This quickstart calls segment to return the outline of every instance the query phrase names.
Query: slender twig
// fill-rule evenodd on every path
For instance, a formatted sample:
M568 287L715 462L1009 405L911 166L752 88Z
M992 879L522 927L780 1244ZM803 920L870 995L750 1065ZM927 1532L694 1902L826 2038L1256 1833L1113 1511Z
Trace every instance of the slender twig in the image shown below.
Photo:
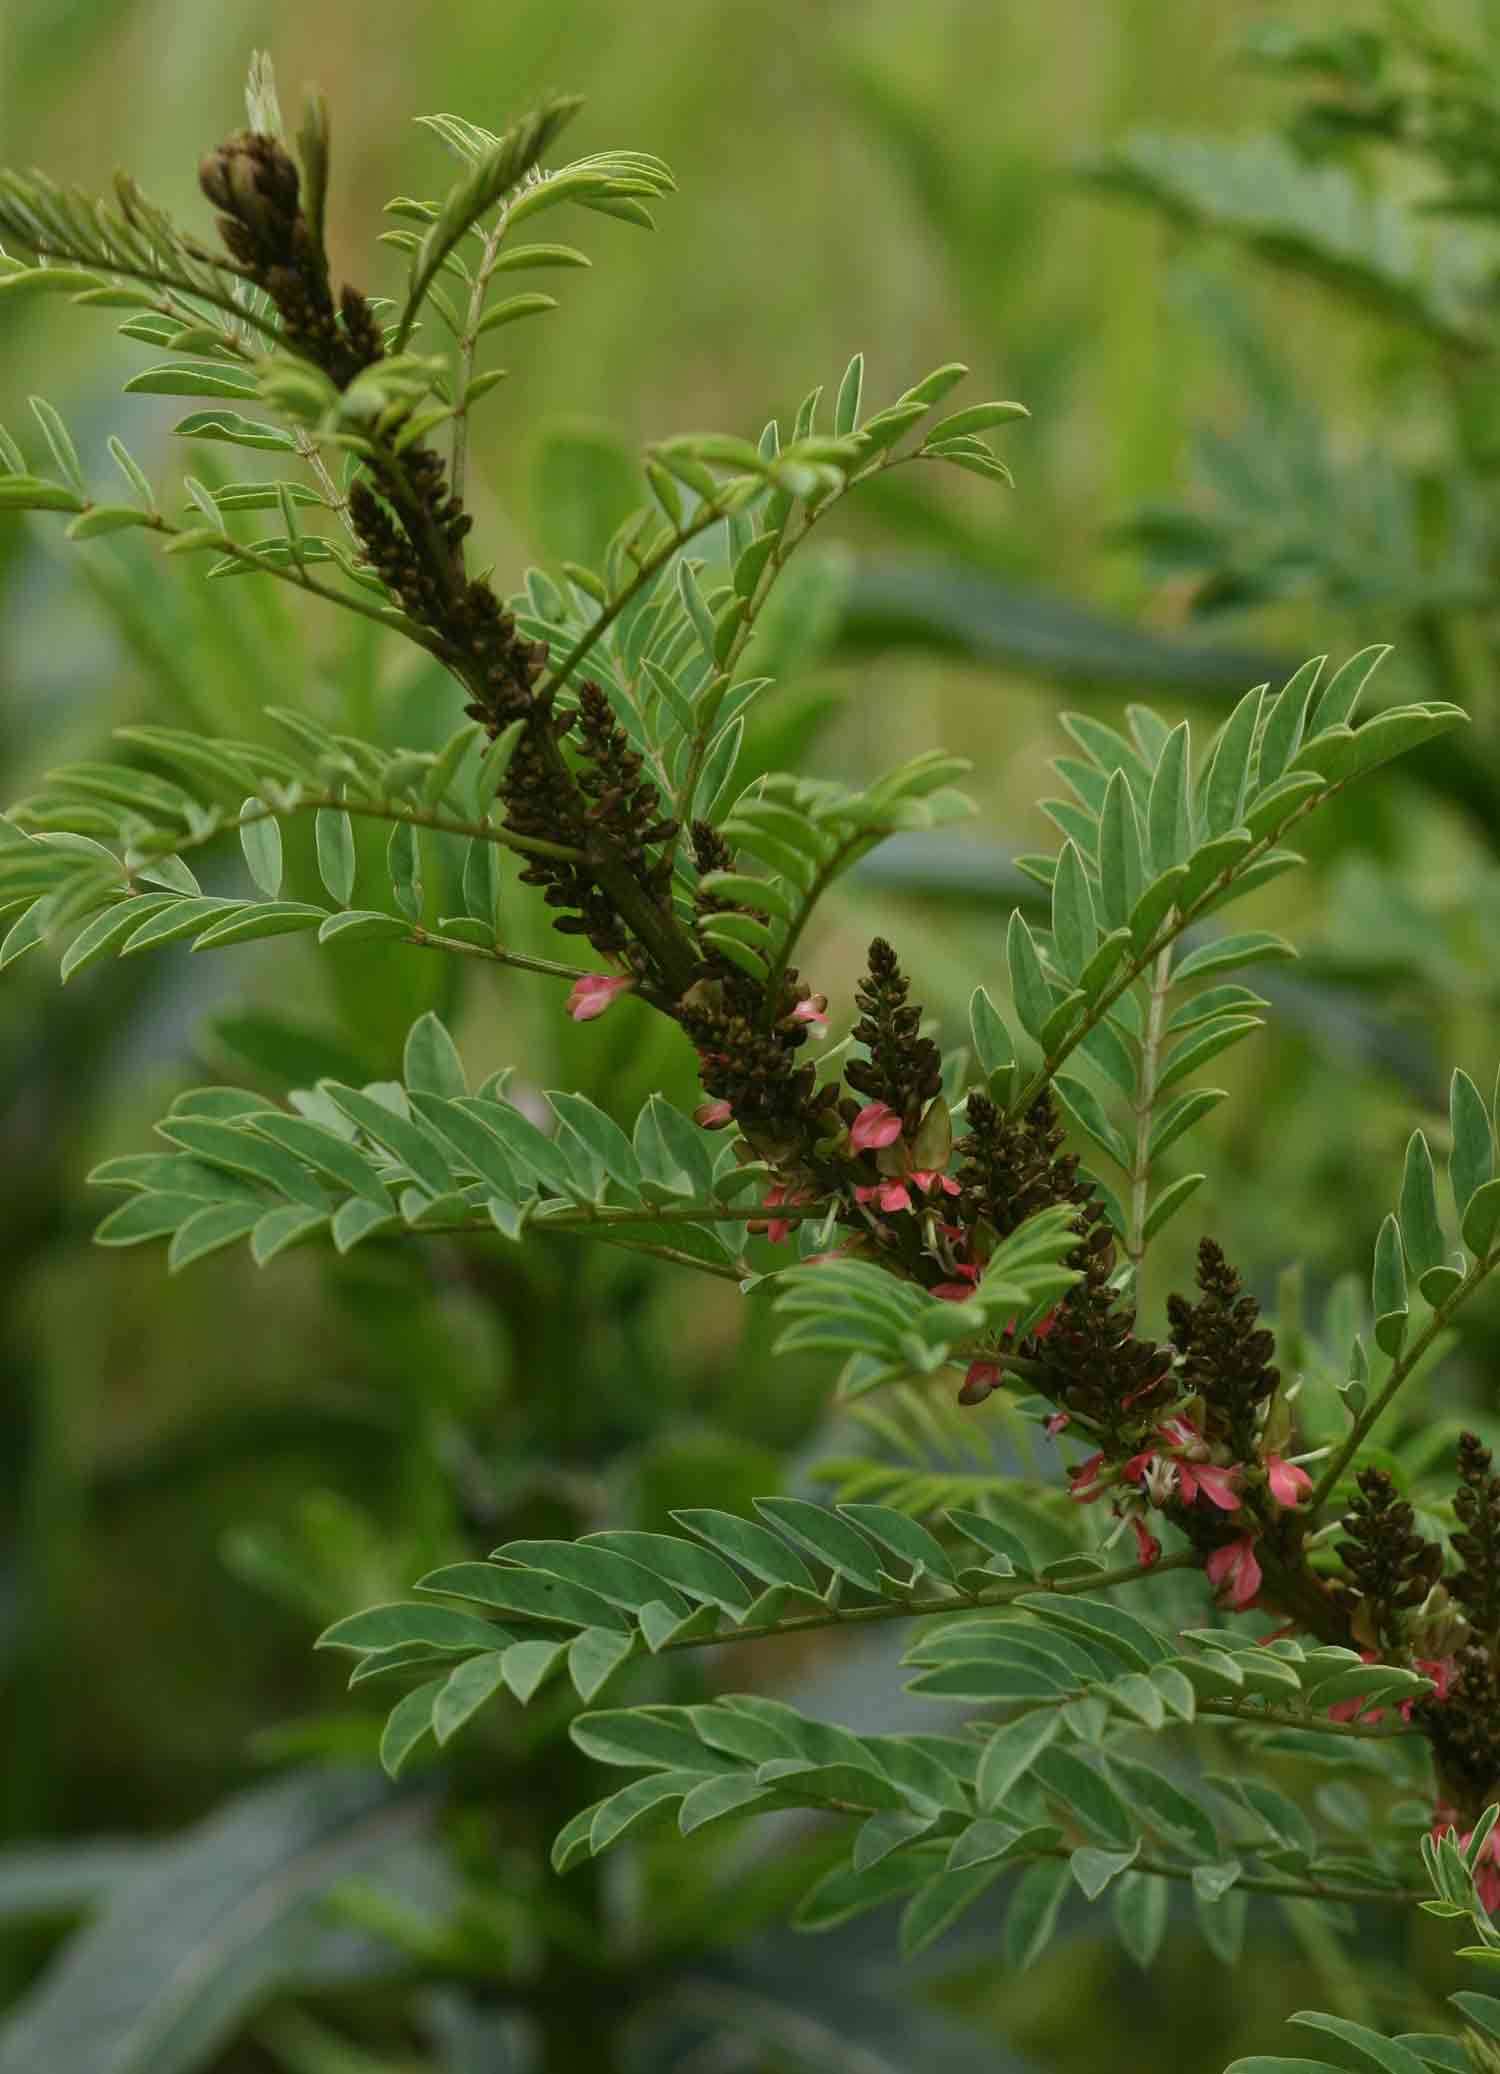
M193 298L255 327L276 346L288 350L290 342L278 324L258 311L206 285L186 285L162 269L113 257L104 260L65 247L28 238L26 244L37 256L139 281L184 297ZM201 251L193 255L197 264L209 265L236 278L242 278L231 265Z
M1427 1897L1423 1890L1378 1887L1362 1888L1324 1883L1310 1877L1302 1880L1242 1872L1234 1883L1237 1888L1261 1894L1313 1899L1329 1902L1402 1904L1418 1902ZM1148 1857L1136 1857L1130 1869L1161 1878L1190 1881L1201 1867ZM1072 1846L1055 1845L1030 1855L1067 1860L1072 1856Z
M379 606L347 593L336 591L310 575L301 563L279 564L234 539L227 531L219 530L212 541L213 548L257 572L278 578L306 593L356 613L406 637L441 660L449 661L441 641L390 606ZM180 537L200 529L179 526L158 510L143 514L142 523L146 528L169 537ZM92 503L84 503L83 513L93 508Z
M431 948L457 954L477 957L514 968L572 981L593 976L584 970L511 950L499 945L487 946L471 944L445 934L416 925L402 941L415 946Z
M698 1202L652 1206L582 1205L534 1217L527 1228L534 1231L558 1230L598 1232L613 1226L674 1224L695 1225L716 1222L754 1222L770 1217L791 1222L809 1221L825 1213L827 1204L767 1208L764 1204L734 1205ZM487 1218L424 1223L421 1231L451 1234L491 1230ZM555 1198L538 1199L550 1204Z
M970 1593L957 1590L934 1601L882 1601L871 1606L847 1607L727 1628L707 1637L667 1638L660 1649L697 1648L853 1625L863 1625L1003 1606L1026 1594L1045 1593L1067 1596L1110 1589L1168 1569L1194 1567L1198 1559L1191 1550L1160 1558L1154 1565L1134 1564L1112 1571L1091 1571L1079 1576L1054 1579L1012 1577Z
M509 204L502 208L484 241L481 257L475 272L463 331L458 342L458 369L454 387L455 401L449 471L451 494L462 502L465 484L469 413L468 390L473 377L473 368L485 298L509 221Z
M634 1239L606 1232L594 1234L603 1242L620 1249L660 1259L672 1264L692 1267L715 1277L737 1283L743 1278L744 1270L728 1263L705 1260L680 1248L654 1242Z
M704 504L683 527L673 529L667 542L643 560L628 584L614 597L556 665L552 666L536 689L536 698L544 706L567 684L578 667L612 625L687 544L725 519L725 508L712 502Z
M868 831L861 830L841 844L817 873L800 903L798 910L768 971L764 992L764 1014L767 1025L775 1021L779 1013L782 980L801 935L822 895L845 867L850 852L868 839Z
M1435 1308L1427 1324L1396 1358L1383 1386L1354 1420L1344 1440L1332 1454L1304 1512L1305 1525L1312 1526L1339 1481L1356 1456L1365 1439L1406 1382L1422 1358L1453 1316L1500 1262L1500 1246L1472 1262L1459 1285Z
M323 490L328 507L335 513L352 539L358 544L358 535L351 518L348 497L339 487L325 461L318 444L299 426L295 432L296 447L299 455L307 464Z
M1200 1698L1196 1702L1196 1714L1220 1717L1251 1726L1273 1726L1311 1733L1350 1737L1367 1741L1424 1735L1421 1726L1397 1719L1393 1722L1335 1721L1325 1715L1311 1715L1269 1704L1223 1698Z
M186 832L175 848L179 851L199 847L228 830L238 829L265 819L284 819L328 807L354 816L404 824L483 841L524 854L572 863L587 862L584 853L571 847L511 832L491 823L442 814L437 810L384 801L362 801L332 791L304 792L295 801L284 805L260 799L237 815L221 821L199 834ZM570 969L542 967L563 973Z

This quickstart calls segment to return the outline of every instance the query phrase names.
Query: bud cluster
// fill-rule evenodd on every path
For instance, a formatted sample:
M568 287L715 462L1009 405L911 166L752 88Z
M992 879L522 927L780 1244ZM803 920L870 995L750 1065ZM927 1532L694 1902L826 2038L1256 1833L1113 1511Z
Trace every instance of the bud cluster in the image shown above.
M1280 1376L1272 1361L1275 1351L1274 1334L1258 1325L1259 1307L1255 1299L1242 1291L1240 1279L1215 1241L1206 1237L1200 1243L1195 1274L1201 1297L1195 1304L1180 1295L1170 1295L1167 1305L1171 1338L1179 1356L1179 1386L1194 1394L1201 1403L1207 1433L1225 1441L1234 1460L1249 1460L1257 1453L1265 1410L1276 1392Z
M716 968L689 988L677 1006L678 1021L699 1052L701 1082L712 1097L728 1103L753 1153L781 1168L802 1166L812 1157L837 1097L836 1082L818 1089L815 1062L800 1058L812 1023L822 1019L793 968L785 973L772 1017L767 1020L764 988L735 967Z
M1407 1616L1419 1608L1443 1573L1442 1549L1417 1531L1413 1506L1399 1496L1389 1473L1369 1466L1357 1474L1358 1494L1341 1522L1348 1537L1336 1549L1351 1582L1343 1588L1356 1638L1382 1653L1398 1652L1404 1640Z
M346 285L335 308L325 254L301 206L299 172L295 162L276 138L252 131L237 132L201 162L198 181L207 199L219 210L218 231L231 256L277 307L291 344L324 369L340 388L383 353L381 334L367 302L358 291Z
M1079 1180L1077 1155L1063 1151L1065 1136L1049 1093L1044 1091L1021 1117L1004 1114L986 1094L971 1094L967 1105L968 1133L959 1143L963 1217L1004 1238L1042 1209L1064 1202L1077 1205L1080 1245L1069 1261L1084 1275L1053 1311L1046 1334L1018 1350L1035 1363L1038 1387L1063 1410L1091 1422L1113 1455L1131 1453L1154 1410L1172 1397L1170 1356L1153 1342L1134 1337L1134 1313L1109 1286L1115 1265L1115 1243L1106 1213L1087 1183Z
M1459 1487L1453 1502L1458 1525L1449 1538L1461 1565L1449 1582L1450 1592L1463 1606L1475 1635L1483 1638L1493 1660L1500 1652L1500 1475L1493 1472L1491 1451L1482 1446L1476 1434L1466 1432L1460 1438L1458 1454Z
M1500 1681L1486 1649L1474 1641L1456 1651L1444 1699L1430 1697L1417 1703L1416 1711L1433 1752L1445 1795L1471 1818L1500 1796Z
M895 1110L907 1131L915 1132L923 1107L942 1092L941 1058L937 1045L919 1033L923 1010L909 1001L910 986L889 943L878 937L869 946L867 974L855 991L860 1014L852 1035L869 1049L869 1059L847 1064L844 1078L853 1089Z

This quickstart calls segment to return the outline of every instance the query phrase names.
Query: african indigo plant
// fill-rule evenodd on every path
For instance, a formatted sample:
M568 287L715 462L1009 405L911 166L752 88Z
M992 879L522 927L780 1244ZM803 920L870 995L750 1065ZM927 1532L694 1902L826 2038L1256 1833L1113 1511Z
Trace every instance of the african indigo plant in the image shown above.
M473 552L466 469L468 422L500 373L481 366L493 330L554 306L506 276L587 263L571 246L525 241L532 219L565 203L643 226L672 179L657 159L627 151L553 162L574 104L557 100L498 135L448 116L430 122L462 167L444 199L390 204L409 275L395 299L334 283L324 242L328 123L315 101L291 153L261 73L251 120L201 164L218 238L178 228L125 179L100 203L32 175L0 175L5 296L52 291L127 312L122 331L165 355L126 386L195 399L181 436L272 457L275 479L188 480L186 518L171 517L124 446L110 441L131 501L96 498L56 412L33 405L56 472L38 476L6 436L0 504L66 513L74 540L138 527L223 580L248 575L295 587L423 648L453 679L455 731L440 752L391 751L278 709L282 746L129 729L130 758L66 767L0 824L1 963L58 940L64 979L116 954L297 936L325 946L377 939L536 973L570 1017L665 1016L694 1056L704 1098L691 1116L654 1096L628 1129L578 1094L553 1094L544 1120L508 1099L505 1073L472 1090L452 1038L430 1015L411 1031L403 1083L183 1095L159 1127L168 1150L110 1161L94 1178L125 1196L99 1233L106 1244L168 1239L174 1268L244 1239L262 1267L296 1244L523 1244L534 1229L627 1246L732 1283L783 1318L782 1350L843 1357L836 1393L873 1452L829 1468L840 1502L767 1495L749 1517L685 1508L678 1535L610 1528L572 1540L517 1540L419 1579L413 1601L352 1612L321 1639L401 1690L384 1735L389 1770L450 1741L478 1710L577 1692L573 1742L634 1776L568 1822L553 1852L559 1873L674 1811L681 1834L758 1811L815 1809L842 1826L848 1848L798 1911L812 1929L899 1895L904 1949L925 1947L998 1880L1014 1882L1002 1942L1018 1966L1042 1950L1069 1889L1110 1898L1120 1939L1149 1966L1181 1882L1221 1956L1236 1951L1250 1895L1469 1916L1488 1956L1500 1886L1500 1475L1475 1434L1444 1464L1411 1447L1423 1386L1453 1320L1500 1259L1493 1113L1468 1075L1454 1075L1449 1162L1458 1244L1420 1130L1374 1257L1371 1310L1343 1290L1319 1336L1287 1317L1282 1346L1210 1233L1200 1238L1196 1290L1166 1298L1164 1334L1143 1322L1151 1244L1204 1178L1180 1164L1186 1135L1225 1098L1199 1069L1262 1026L1265 1001L1237 975L1291 949L1262 928L1224 933L1221 911L1301 863L1287 836L1343 788L1464 719L1447 704L1354 711L1383 650L1247 691L1206 750L1142 707L1126 732L1071 716L1055 853L1022 860L1050 903L1050 929L1010 920L1004 1014L978 985L968 1046L944 1048L914 995L910 956L877 937L849 1015L797 963L817 903L881 839L961 818L960 763L934 750L862 788L791 772L737 779L762 613L793 553L855 487L890 468L940 463L1008 482L984 435L1025 413L1005 402L936 415L966 370L948 364L867 415L857 355L821 431L816 389L785 428L661 441L645 459L647 496L594 569L533 570L506 596ZM927 1734L827 1725L769 1696L721 1690L738 1641L901 1622L916 1691L946 1703ZM565 958L530 956L497 935L499 867L509 855L550 912ZM713 1648L712 1698L662 1706L659 1656ZM321 900L283 897L282 828L312 818ZM250 884L204 893L187 860L237 834ZM1041 1439L1040 1482L996 1466L1019 1432ZM388 827L383 863L355 835Z

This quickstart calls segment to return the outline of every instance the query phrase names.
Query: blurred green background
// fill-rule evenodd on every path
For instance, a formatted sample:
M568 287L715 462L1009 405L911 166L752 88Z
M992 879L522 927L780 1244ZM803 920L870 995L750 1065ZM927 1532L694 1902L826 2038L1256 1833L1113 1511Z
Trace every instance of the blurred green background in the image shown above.
M331 98L334 267L374 289L399 279L400 255L373 246L388 196L439 192L451 170L413 115L448 109L495 128L549 88L588 96L569 148L636 147L664 155L680 180L653 237L593 218L563 229L595 257L549 319L504 335L510 377L476 424L474 511L502 580L595 545L626 455L673 430L756 431L864 348L869 403L952 357L1034 415L1005 441L1014 494L944 471L911 471L855 506L768 636L784 683L752 752L858 776L936 742L973 757L981 817L959 840L893 846L826 914L803 963L841 1017L869 935L890 933L955 1042L975 983L1002 993L1013 852L1039 846L1062 703L1114 717L1135 696L1213 728L1231 695L1309 653L1395 640L1382 695L1460 697L1477 723L1456 759L1382 777L1325 818L1305 872L1258 903L1306 952L1293 982L1273 974L1271 1029L1229 1068L1234 1098L1202 1133L1210 1178L1163 1246L1157 1304L1202 1228L1218 1234L1268 1303L1298 1256L1313 1324L1339 1275L1363 1268L1414 1122L1442 1141L1448 1067L1489 1072L1496 1008L1493 462L1485 356L1226 239L1206 241L1075 176L1136 129L1237 135L1278 122L1288 87L1234 62L1257 6L1175 0L798 0L475 3L9 0L0 16L0 128L6 160L99 188L118 164L205 229L195 162L240 116L248 52L271 51L290 118L305 79ZM233 1795L251 1839L302 1814L252 1797L310 1777L301 1760L369 1762L379 1719L308 1646L325 1618L403 1591L423 1567L514 1533L661 1521L673 1503L742 1505L848 1444L826 1421L827 1373L768 1359L766 1330L732 1292L558 1240L462 1255L436 1244L255 1269L235 1253L170 1286L159 1254L94 1251L89 1165L146 1146L151 1123L183 1085L392 1073L411 1017L438 1007L479 1073L513 1062L529 1086L577 1085L625 1117L653 1087L689 1098L683 1048L633 1007L577 1032L550 991L385 947L333 954L276 946L94 971L66 991L33 959L0 986L0 1746L0 1991L36 2002L66 1936L144 1866L139 1839L189 1836ZM887 1923L835 1949L760 1934L757 1894L776 1902L774 1861L685 1871L688 1851L649 1853L631 1894L555 1887L539 1854L587 1769L511 1723L440 1768L415 1869L333 1858L351 1959L250 1978L218 2025L137 2064L310 2074L525 2067L511 2004L535 2027L539 2067L1068 2068L1141 2065L1210 2074L1237 2051L1273 2050L1284 2011L1321 1995L1373 2020L1410 2019L1448 1984L1441 1964L1375 1930L1341 1957L1315 1921L1253 1916L1246 1958L1225 1972L1184 1917L1148 1981L1082 1911L1043 1965L1009 1979L979 1934L901 1979ZM10 796L132 721L250 733L272 699L414 747L447 737L460 695L413 652L105 542L74 547L36 519L0 531L0 758ZM34 297L0 314L0 417L20 432L33 390L61 407L93 472L115 427L170 481L172 400L118 394L144 356L97 313ZM889 1661L763 1663L765 1686L882 1727L899 1682ZM46 2074L113 2074L96 1958L71 1989L97 2018ZM1484 1424L1495 1316L1470 1324L1448 1397ZM1493 51L1500 8L1455 4L1422 11ZM169 1979L184 1918L165 1910L144 1969ZM1370 20L1370 10L1303 4L1301 26ZM1412 504L1383 531L1379 461ZM1209 510L1235 577L1206 567ZM643 1981L684 2016L642 2014ZM516 936L547 938L515 893Z

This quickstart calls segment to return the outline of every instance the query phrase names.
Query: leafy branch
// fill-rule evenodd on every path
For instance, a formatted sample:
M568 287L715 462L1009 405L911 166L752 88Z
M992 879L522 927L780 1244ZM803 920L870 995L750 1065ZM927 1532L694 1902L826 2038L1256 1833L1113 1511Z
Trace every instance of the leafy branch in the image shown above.
M186 300L186 309L167 304L167 312L191 320L199 314L194 305L206 305L259 332L272 346L286 345L284 330L248 294L242 269L178 232L163 211L151 204L132 180L122 174L116 179L116 207L63 187L40 174L0 169L0 235L52 267L82 269L84 278L40 280L13 272L0 278L11 293L37 286L56 291L66 286L77 298L95 302L117 301L124 283L136 282L166 289ZM142 297L142 306L158 307L150 297Z
M549 145L582 106L577 98L557 97L526 115L476 157L463 177L454 185L413 255L405 304L396 325L392 350L404 350L425 299L444 262L477 222L537 164Z

